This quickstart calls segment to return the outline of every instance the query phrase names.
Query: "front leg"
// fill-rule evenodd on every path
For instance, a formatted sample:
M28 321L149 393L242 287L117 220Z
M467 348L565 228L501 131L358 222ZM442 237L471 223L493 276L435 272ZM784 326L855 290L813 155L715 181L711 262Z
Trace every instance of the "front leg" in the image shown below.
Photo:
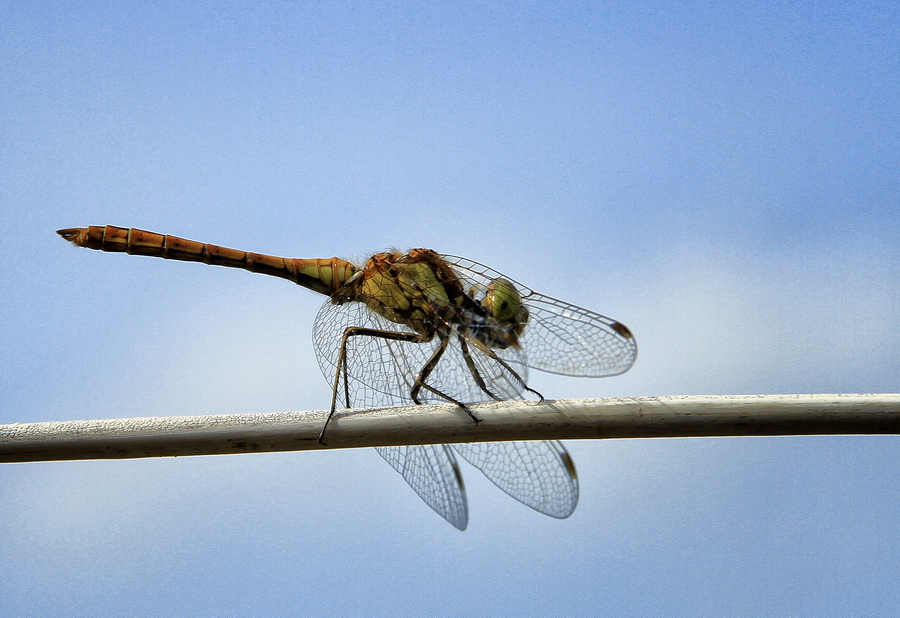
M448 395L425 383L425 381L430 375L445 352L449 343L449 337L445 335L441 337L440 344L420 372L417 374L415 382L410 394L412 399L417 405L421 404L418 397L420 390L424 389L462 408L473 420L476 424L483 420L476 417L472 411L462 402Z
M545 399L541 393L529 387L522 377L504 360L497 355L494 351L476 339L470 339L471 343L484 354L491 358L510 374L517 381L524 391L530 392L538 397L540 402L544 402ZM460 342L465 353L467 364L474 378L479 385L483 384L483 380L479 376L474 364L468 356L468 350L464 342L465 337L460 335ZM485 392L496 399L498 399L486 389L482 387Z

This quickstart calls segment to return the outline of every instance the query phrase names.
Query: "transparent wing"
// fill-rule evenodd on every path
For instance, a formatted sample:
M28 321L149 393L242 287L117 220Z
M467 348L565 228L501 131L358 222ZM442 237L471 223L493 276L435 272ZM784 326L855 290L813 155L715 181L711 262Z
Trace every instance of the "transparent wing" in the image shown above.
M528 351L528 366L547 372L579 377L608 377L622 374L633 366L637 355L637 345L632 333L621 323L602 315L541 294L533 292L523 299L530 312L530 319L521 339L522 346Z
M465 530L468 522L468 513L466 495L460 470L453 452L448 445L422 445L418 446L382 447L375 448L379 454L397 470L428 506L459 530Z
M410 395L416 376L432 356L441 342L437 337L427 342L396 341L375 336L361 335L349 338L347 346L347 380L345 385L343 371L339 381L337 406L346 406L349 393L349 407L385 406L413 403ZM517 399L523 391L522 383L503 365L471 345L467 345L468 356L489 393L481 388L467 362L463 347L455 334L450 339L447 349L426 381L429 386L466 404L493 399ZM392 332L410 332L407 327L390 321L372 312L362 303L352 301L337 306L328 301L321 308L314 323L313 340L319 365L329 385L333 386L342 337L346 328L352 326ZM521 351L514 350L503 359L523 380L527 380L527 369ZM419 392L421 401L444 402L440 396L424 389Z
M527 366L546 372L579 377L606 377L622 374L632 367L637 355L636 341L629 329L619 322L595 312L538 293L502 274L474 261L456 256L443 255L444 259L451 264L460 278L466 282L469 289L485 289L493 279L502 278L514 283L531 315L519 342L527 352Z
M434 351L439 342L415 343L394 341L378 338L359 336L350 338L348 345L348 379L345 385L342 375L338 387L337 406L357 407L398 405L411 402L409 395L417 368L424 364ZM329 386L333 386L341 342L346 328L353 326L396 332L409 332L398 324L392 323L372 313L362 303L350 302L338 306L326 301L318 312L313 329L313 341L319 366ZM349 392L349 404L345 401Z
M575 510L579 495L577 476L571 457L559 441L539 442L513 442L457 444L451 445L461 456L484 473L491 481L510 496L539 512L557 518L566 518Z

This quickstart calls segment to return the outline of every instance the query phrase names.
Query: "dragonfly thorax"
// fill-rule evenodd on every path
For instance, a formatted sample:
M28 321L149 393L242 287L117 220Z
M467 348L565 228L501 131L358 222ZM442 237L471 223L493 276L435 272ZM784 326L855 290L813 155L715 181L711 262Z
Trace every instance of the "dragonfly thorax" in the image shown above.
M514 285L506 279L498 278L476 285L461 279L450 263L431 249L413 249L409 253L387 252L374 255L332 298L335 303L362 302L374 313L392 322L404 325L427 339L437 336L444 338L455 332L488 348L503 349L520 346L518 340L528 321L529 313Z
M361 271L336 293L334 302L341 303L351 301L362 302L374 313L392 322L404 325L421 335L430 338L442 331L448 331L446 316L451 304L448 294L435 269L429 260L413 253L386 252L373 255L365 264Z

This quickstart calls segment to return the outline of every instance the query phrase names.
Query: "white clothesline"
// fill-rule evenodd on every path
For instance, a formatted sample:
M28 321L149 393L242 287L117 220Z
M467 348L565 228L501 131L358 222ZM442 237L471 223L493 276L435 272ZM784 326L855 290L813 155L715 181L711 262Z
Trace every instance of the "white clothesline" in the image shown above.
M112 459L244 453L423 444L525 440L672 437L866 434L900 434L900 394L804 394L796 395L766 395L682 396L556 400L543 403L512 401L477 404L470 407L482 421L476 425L462 410L452 405L430 405L339 411L327 428L324 445L317 443L326 411L231 415L179 416L49 422L0 425L0 463L94 459Z

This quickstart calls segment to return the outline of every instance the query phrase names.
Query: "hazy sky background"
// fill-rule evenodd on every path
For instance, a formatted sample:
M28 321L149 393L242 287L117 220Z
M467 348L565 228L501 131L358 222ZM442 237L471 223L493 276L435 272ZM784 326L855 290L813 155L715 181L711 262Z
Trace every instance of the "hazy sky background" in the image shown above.
M426 247L479 260L540 291L618 318L635 332L641 353L631 373L602 381L533 376L533 385L549 397L898 391L900 296L900 7L894 2L269 3L2 3L0 21L0 422L324 409L331 393L316 364L309 333L321 298L285 281L233 270L75 249L54 234L57 228L108 224L137 227L248 250L297 257L363 257L387 247ZM462 534L430 511L374 450L0 466L0 612L3 616L596 615L664 616L887 615L900 606L900 437L807 437L569 442L581 479L581 503L568 521L546 518L515 502L466 466L471 520Z

